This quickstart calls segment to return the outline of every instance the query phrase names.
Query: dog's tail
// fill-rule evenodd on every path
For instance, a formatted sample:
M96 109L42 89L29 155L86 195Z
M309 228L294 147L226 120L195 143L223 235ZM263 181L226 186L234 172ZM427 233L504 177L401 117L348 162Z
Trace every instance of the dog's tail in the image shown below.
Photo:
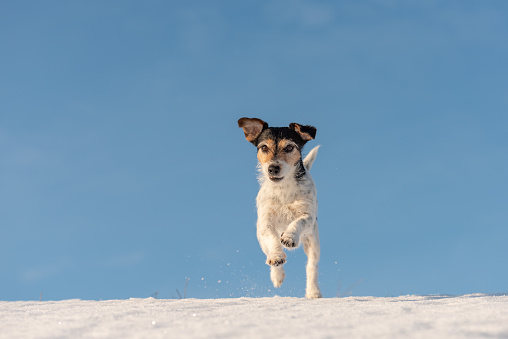
M316 158L320 145L319 145L315 147L308 153L308 154L303 161L305 168L310 171L311 167L312 167L313 163Z

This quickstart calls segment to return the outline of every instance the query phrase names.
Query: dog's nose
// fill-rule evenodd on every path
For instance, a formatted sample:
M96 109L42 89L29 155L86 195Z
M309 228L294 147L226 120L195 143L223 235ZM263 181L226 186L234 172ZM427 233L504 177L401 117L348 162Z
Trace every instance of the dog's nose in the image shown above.
M270 175L278 175L280 172L280 166L278 165L271 165L268 167L268 171Z

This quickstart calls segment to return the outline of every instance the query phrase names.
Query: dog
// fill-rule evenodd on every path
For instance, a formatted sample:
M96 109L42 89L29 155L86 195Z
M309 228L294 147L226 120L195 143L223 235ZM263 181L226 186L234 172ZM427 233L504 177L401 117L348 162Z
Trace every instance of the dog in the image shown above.
M296 249L301 243L308 258L306 269L307 278L305 298L322 298L318 283L318 264L320 257L320 247L317 216L317 193L315 184L309 172L316 157L319 146L312 149L302 161L302 148L309 141L315 138L317 129L312 126L292 123L287 127L269 127L267 123L259 118L245 118L238 119L238 126L242 128L248 141L255 145L257 149L260 189L256 199L257 211L257 237L262 250L267 258L266 262L270 267L270 277L275 287L280 287L285 277L283 265L286 261L286 255L282 249Z

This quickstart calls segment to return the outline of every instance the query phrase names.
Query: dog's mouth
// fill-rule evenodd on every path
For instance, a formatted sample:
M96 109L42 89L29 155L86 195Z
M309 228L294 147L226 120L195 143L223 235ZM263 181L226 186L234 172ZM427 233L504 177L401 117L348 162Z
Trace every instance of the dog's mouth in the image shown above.
M284 178L282 177L274 177L273 176L269 177L270 180L274 182L279 182Z

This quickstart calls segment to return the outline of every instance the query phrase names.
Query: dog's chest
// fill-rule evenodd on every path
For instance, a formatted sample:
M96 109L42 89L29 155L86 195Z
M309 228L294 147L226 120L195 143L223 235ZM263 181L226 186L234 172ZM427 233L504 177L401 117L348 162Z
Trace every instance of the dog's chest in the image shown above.
M298 186L282 187L265 186L261 188L257 197L257 204L258 212L269 217L274 225L286 225L304 214L312 212L308 209L312 209L314 193L305 186L299 187Z

